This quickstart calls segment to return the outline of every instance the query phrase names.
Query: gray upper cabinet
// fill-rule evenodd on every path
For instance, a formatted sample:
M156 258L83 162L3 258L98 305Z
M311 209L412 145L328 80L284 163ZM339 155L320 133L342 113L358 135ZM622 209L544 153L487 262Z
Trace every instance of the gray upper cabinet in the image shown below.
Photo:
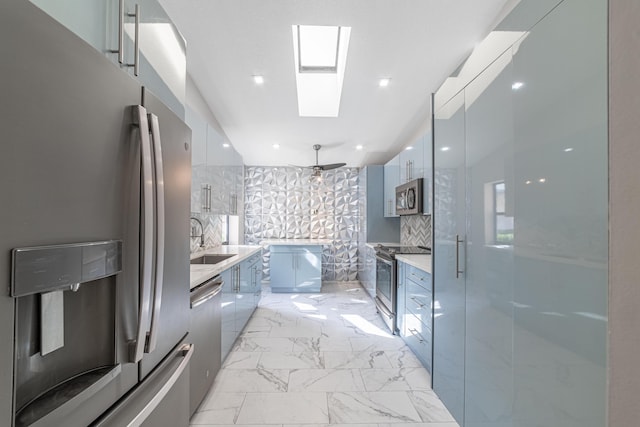
M400 156L398 155L384 165L384 217L398 217L395 211L395 189L400 183Z
M403 183L415 179L424 177L424 137L421 136L399 153L400 173L400 182Z
M118 23L117 19L118 1L94 0L69 0L65 1L55 0L32 0L30 1L102 53L107 53L118 48ZM111 54L110 57L117 61L117 54Z
M192 128L192 190L191 211L203 214L232 215L239 215L243 210L243 159L215 128L208 124L198 113L187 107L185 117L187 124Z
M58 0L32 0L32 2L59 22L134 76L180 117L185 118L184 110L186 83L186 44L179 32L157 0L123 0L121 10L119 0L68 0L63 2ZM136 53L136 37L139 48Z
M432 211L433 188L432 184L433 176L433 137L431 129L423 136L423 176L424 180L423 185L423 215L430 215Z

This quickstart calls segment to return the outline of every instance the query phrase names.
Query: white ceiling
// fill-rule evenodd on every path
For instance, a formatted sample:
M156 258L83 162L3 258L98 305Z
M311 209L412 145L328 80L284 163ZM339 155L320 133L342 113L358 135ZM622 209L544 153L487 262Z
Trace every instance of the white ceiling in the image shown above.
M489 33L508 0L160 0L187 41L187 69L229 140L249 165L281 166L290 164L309 165L315 163L314 143L324 146L319 153L319 163L346 162L349 167L384 163L428 129L430 112L430 96L471 52L475 45ZM351 26L351 35L339 118L298 117L298 111L291 26L295 24ZM386 88L377 87L380 77L391 77L391 84ZM256 86L251 77L257 74L265 76L265 85ZM361 152L354 149L359 143L365 147ZM281 146L277 151L272 146L276 143Z

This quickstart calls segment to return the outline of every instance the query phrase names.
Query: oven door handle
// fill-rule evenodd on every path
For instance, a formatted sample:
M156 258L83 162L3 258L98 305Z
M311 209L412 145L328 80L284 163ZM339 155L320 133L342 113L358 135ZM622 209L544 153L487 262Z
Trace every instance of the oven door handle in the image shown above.
M376 255L376 260L379 261L380 261L392 267L393 267L393 261L387 259L380 256Z

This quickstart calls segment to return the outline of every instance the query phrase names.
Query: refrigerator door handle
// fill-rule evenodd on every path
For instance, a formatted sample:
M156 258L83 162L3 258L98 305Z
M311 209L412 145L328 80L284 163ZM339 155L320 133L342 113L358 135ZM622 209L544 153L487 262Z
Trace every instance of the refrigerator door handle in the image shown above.
M150 124L153 153L155 168L155 191L156 209L155 213L156 217L155 237L156 245L156 256L154 265L155 271L155 279L153 289L154 300L152 310L150 330L145 352L150 353L155 349L157 341L159 320L162 302L165 244L165 209L164 186L164 178L162 152L158 117L152 113L148 115Z
M153 193L153 178L151 144L149 134L149 126L146 109L138 104L134 109L134 121L139 127L142 168L142 203L143 231L142 235L141 272L140 299L138 317L138 328L135 340L132 344L131 355L132 362L138 362L142 359L146 341L146 336L149 326L149 319L151 299L153 242L154 226Z
M144 422L169 392L187 367L193 354L195 345L191 344L185 344L180 350L182 358L178 366L167 381L158 392L147 404L137 416L127 424L127 427L140 427Z

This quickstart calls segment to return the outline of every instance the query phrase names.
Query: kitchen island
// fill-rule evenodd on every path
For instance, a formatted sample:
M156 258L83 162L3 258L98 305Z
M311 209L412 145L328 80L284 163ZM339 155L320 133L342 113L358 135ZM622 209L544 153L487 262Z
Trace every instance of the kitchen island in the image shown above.
M271 290L276 293L293 292L313 293L320 292L322 283L322 247L333 243L328 239L277 239L261 241L262 245L269 246L270 254L270 262Z

